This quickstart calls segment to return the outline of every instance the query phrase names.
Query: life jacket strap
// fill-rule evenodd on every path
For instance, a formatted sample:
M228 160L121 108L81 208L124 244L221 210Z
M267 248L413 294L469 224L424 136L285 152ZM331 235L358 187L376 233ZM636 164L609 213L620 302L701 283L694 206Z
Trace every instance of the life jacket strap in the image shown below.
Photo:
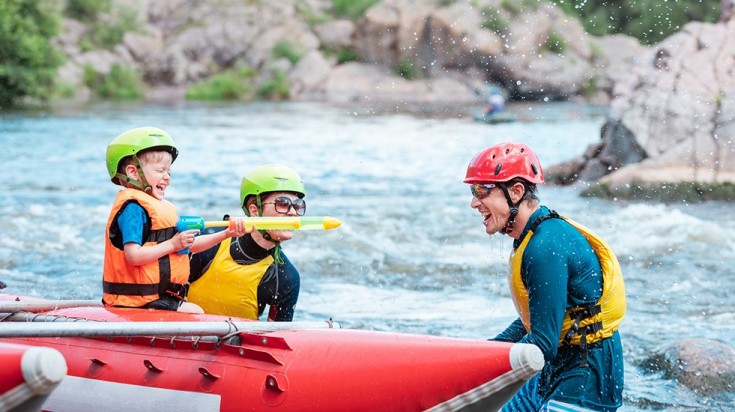
M172 296L179 300L183 300L187 293L189 285L169 283L167 288L160 290L161 284L144 284L116 283L103 281L103 292L107 294L144 296L149 295L167 295Z
M587 343L586 338L587 332L587 328L583 328L580 334L580 359L581 357L580 366L583 367L587 367L588 365Z
M580 328L580 324L583 320L591 318L602 312L600 304L595 306L569 311L569 316L574 319L574 322L565 335L563 342L568 345L571 345L571 341L578 333L580 336L580 348L581 366L584 367L588 366L587 346L587 335L596 333L602 329L602 322L600 321L586 325Z
M595 322L580 328L580 324L583 320L591 318L595 316L601 312L601 305L595 305L597 306L574 310L569 312L570 317L575 320L574 322L565 335L563 341L568 344L571 344L571 340L578 334L585 332L585 334L590 333L596 333L602 329L602 322Z
M164 291L162 295L165 294L174 298L182 302L188 294L189 284L169 284L169 287Z

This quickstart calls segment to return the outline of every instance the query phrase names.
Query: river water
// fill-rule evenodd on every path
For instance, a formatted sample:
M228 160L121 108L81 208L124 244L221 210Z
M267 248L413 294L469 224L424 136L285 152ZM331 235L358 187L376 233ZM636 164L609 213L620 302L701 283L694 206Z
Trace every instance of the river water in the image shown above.
M566 104L536 104L511 107L522 121L491 126L471 121L472 108L334 106L302 103L262 103L227 105L182 103L173 105L135 104L100 104L84 108L58 108L51 111L0 114L0 137L4 158L0 183L0 279L9 285L3 292L62 299L100 299L104 225L117 188L109 182L104 161L106 145L125 129L146 125L161 127L173 136L180 151L166 196L184 213L219 221L223 214L239 215L239 185L242 175L255 165L273 162L290 165L301 173L307 187L308 214L338 217L344 225L329 232L301 232L283 247L302 275L302 290L295 320L335 319L346 327L483 339L494 336L516 317L504 277L512 240L498 235L487 237L478 213L470 208L470 193L462 181L467 163L480 149L504 141L522 141L534 148L545 166L581 155L589 144L598 141L603 110ZM658 374L646 372L638 366L648 355L681 338L702 337L731 342L735 339L735 301L729 296L735 285L732 263L735 257L735 205L730 203L668 204L582 198L579 187L541 187L541 202L602 234L617 253L625 274L629 310L621 329L626 363L625 411L667 410L671 411L730 410L735 402L733 394L702 396Z

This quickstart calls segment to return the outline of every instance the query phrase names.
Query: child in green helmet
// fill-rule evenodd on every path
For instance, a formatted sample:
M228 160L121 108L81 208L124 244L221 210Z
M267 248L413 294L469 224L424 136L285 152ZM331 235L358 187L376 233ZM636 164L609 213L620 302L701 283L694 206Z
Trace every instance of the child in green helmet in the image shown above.
M257 230L237 238L227 239L217 246L193 256L191 260L190 299L202 307L204 312L255 320L260 318L266 306L270 307L267 317L268 321L292 321L300 289L300 277L298 272L281 250L281 243L292 238L293 234L290 230ZM271 217L284 216L303 216L306 210L306 204L303 198L306 193L301 177L290 167L277 164L269 164L254 168L241 180L240 203L246 215Z
M173 204L163 198L171 180L170 168L179 153L170 135L159 128L142 127L129 130L116 137L107 148L106 160L108 172L113 183L123 186L117 195L106 225L105 252L103 279L103 304L112 306L148 308L202 313L202 309L196 305L185 301L189 271L189 254L179 252L188 248L194 253L207 249L227 238L243 236L247 231L242 219L233 220L227 229L215 234L197 236L197 230L177 232L178 212Z

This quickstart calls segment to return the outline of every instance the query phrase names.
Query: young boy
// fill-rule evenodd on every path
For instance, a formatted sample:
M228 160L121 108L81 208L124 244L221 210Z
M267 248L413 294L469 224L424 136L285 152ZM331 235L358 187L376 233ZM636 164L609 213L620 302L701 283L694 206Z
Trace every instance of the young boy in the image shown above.
M129 130L116 137L107 148L106 160L108 172L113 183L124 187L117 195L106 226L105 253L103 279L103 303L109 306L147 308L203 313L199 306L185 301L189 271L189 255L181 250L189 248L192 253L207 249L229 237L238 237L247 233L242 219L234 219L226 230L214 234L195 236L198 230L175 231L179 217L175 206L163 198L171 179L170 167L179 153L172 139L164 130L152 127L142 127Z

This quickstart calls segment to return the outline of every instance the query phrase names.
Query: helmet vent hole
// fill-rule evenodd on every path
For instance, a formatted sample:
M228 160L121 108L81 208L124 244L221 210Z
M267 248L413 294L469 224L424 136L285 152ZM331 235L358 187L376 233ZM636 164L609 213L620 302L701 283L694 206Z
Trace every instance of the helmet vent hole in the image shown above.
M495 169L494 172L495 175L498 175L500 172L502 168L502 164L498 164Z
M531 164L531 166L532 170L535 175L538 175L538 170L535 164Z

